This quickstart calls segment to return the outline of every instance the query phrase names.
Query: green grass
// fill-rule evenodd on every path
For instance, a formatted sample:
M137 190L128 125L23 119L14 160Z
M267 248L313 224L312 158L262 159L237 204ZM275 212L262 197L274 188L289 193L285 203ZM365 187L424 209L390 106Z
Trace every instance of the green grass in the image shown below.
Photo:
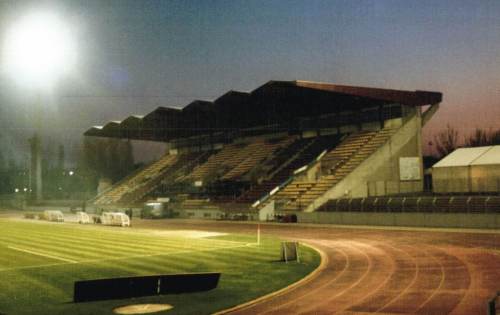
M58 223L45 223L32 220L14 220L0 219L0 314L111 314L114 307L136 303L167 303L175 306L168 314L207 314L236 305L277 290L306 276L319 264L320 257L314 250L301 246L301 263L278 263L280 239L263 237L260 246L255 246L255 237L234 234L208 238L196 238L184 237L180 232L174 235L153 230ZM80 303L72 303L74 281L81 280L125 276L189 272L211 272L222 272L218 288L207 292L147 297L130 299Z

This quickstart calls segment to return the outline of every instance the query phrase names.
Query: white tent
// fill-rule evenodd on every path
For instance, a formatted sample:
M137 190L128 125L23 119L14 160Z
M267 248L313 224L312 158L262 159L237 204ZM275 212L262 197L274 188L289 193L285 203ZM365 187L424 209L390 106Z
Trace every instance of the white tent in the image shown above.
M433 185L434 192L440 193L461 192L500 192L500 145L490 146L470 148L463 148L457 149L437 163L432 167Z

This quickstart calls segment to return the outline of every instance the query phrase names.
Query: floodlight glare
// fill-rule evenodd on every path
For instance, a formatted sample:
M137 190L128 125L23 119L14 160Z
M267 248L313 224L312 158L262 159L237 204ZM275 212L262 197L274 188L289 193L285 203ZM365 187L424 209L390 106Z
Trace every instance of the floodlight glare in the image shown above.
M5 67L14 78L30 86L41 87L49 86L62 75L67 74L73 66L75 61L75 49L73 39L68 28L59 17L52 13L46 12L37 12L25 16L19 20L7 32L4 44L4 57Z

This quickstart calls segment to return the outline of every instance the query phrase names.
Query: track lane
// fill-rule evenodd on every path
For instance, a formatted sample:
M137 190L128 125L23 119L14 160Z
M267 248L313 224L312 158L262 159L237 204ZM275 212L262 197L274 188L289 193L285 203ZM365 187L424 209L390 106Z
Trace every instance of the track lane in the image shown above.
M357 228L313 227L313 226L261 224L262 233L309 243L325 252L329 261L327 265L314 279L292 290L231 313L236 314L341 314L347 315L398 314L441 314L467 315L484 313L487 301L500 289L500 234L496 233L428 230L402 230ZM180 220L165 222L145 222L144 227L175 229L182 228L254 234L255 228L254 224ZM373 260L371 270L366 258L360 251L364 252ZM390 265L394 265L394 273L390 272ZM377 271L377 267L387 269L382 272ZM366 271L368 273L359 281Z

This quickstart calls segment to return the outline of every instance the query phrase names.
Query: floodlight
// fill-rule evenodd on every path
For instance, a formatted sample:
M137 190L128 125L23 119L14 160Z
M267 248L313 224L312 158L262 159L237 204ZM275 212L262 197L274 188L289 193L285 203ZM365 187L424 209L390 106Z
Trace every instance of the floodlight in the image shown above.
M60 76L68 73L74 65L76 59L74 42L69 29L58 16L53 13L47 12L34 12L23 17L13 24L7 33L5 38L3 55L5 69L17 80L31 87L41 88L46 87L50 87Z

